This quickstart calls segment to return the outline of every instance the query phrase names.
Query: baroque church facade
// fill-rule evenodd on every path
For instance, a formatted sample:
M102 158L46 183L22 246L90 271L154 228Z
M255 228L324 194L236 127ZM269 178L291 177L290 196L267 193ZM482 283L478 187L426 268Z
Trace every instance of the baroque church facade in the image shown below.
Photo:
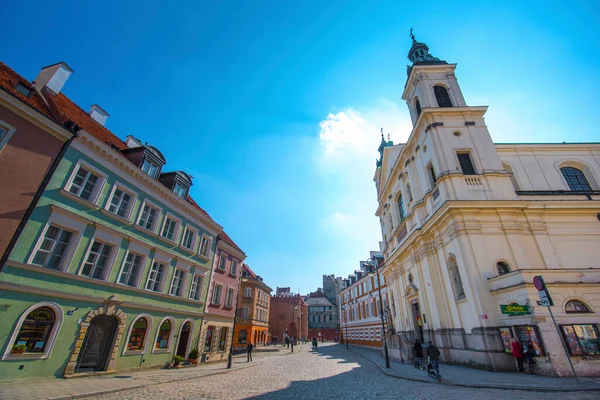
M376 215L380 218L384 248L385 266L380 270L389 286L391 311L396 334L388 336L391 356L407 361L411 358L411 344L417 339L434 342L440 349L443 361L499 371L517 370L510 351L510 342L515 338L532 346L537 354L537 373L562 376L572 375L570 360L578 375L600 375L600 143L571 144L493 143L484 120L487 106L468 106L455 75L456 65L432 56L427 45L416 41L414 37L408 57L411 62L402 98L406 101L414 127L406 143L396 144L382 137L374 180L377 188L378 204ZM555 304L550 308L556 320L554 325L548 307L538 305L538 293L531 280L542 275Z

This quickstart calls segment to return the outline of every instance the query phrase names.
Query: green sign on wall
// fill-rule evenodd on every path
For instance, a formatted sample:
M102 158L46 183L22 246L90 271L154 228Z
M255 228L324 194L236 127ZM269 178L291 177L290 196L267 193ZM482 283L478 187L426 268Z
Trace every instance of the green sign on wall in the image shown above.
M528 306L524 305L500 305L501 310L502 314L521 315L526 314L530 314L530 311Z

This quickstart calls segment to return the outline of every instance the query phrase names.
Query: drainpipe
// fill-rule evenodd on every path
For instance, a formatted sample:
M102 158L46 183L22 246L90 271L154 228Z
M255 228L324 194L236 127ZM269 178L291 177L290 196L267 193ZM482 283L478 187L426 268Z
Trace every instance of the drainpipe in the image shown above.
M11 252L14 248L26 224L38 203L50 180L57 168L64 155L74 139L78 136L77 132L73 132L73 136L66 141L57 155L43 179L34 196L30 204L22 218L13 236L0 260L0 273L1 273Z

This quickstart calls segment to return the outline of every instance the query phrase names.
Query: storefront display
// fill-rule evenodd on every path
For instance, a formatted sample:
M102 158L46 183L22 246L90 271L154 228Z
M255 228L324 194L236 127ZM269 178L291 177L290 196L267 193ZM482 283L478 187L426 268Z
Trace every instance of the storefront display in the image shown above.
M579 325L565 325L561 326L564 338L568 346L572 356L600 356L600 333L597 325L587 324L583 324Z
M544 355L544 352L540 334L537 326L513 326L515 335L519 341L522 345L531 343L537 357Z
M14 345L16 352L39 353L43 353L48 339L54 325L55 317L54 312L49 307L42 307L34 310L29 313L23 323L16 338Z
M504 348L505 353L511 353L511 343L513 336L510 327L500 327L499 329L501 336Z

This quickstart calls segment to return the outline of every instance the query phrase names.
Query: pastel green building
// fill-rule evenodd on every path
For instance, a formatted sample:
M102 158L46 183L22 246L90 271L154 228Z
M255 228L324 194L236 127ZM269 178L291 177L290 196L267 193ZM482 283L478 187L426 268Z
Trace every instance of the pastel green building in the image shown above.
M217 236L222 228L187 195L193 179L183 172L162 173L165 158L158 150L129 136L124 143L103 127L102 109L98 108L88 115L63 96L57 98L59 107L68 108L81 129L56 170L26 225L0 276L0 311L3 322L0 326L0 380L72 375L166 365L178 355L185 359L198 344Z

